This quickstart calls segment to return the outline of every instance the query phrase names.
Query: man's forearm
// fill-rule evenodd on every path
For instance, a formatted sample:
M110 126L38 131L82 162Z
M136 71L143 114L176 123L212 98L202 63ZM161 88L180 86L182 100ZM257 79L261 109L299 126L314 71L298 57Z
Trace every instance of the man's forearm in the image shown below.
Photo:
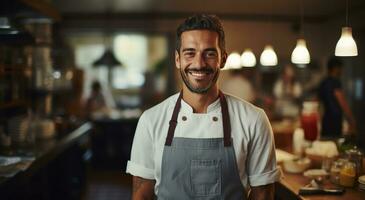
M154 196L154 191L155 181L153 180L144 179L140 177L134 176L133 179L133 187L132 200L153 200L155 195Z
M335 90L335 94L336 98L339 103L340 106L343 111L344 111L345 115L350 122L353 122L354 120L353 114L351 110L349 105L348 104L342 91L340 90Z
M274 198L274 184L270 184L266 185L254 187L251 187L251 189L248 200L273 200Z

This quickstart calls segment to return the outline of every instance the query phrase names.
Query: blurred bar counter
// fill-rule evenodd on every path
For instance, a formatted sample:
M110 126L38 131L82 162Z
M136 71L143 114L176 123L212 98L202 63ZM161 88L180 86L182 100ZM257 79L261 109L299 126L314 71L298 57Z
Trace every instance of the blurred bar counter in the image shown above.
M67 134L61 134L57 137L48 140L38 141L31 147L4 149L1 150L0 155L3 161L7 158L11 161L20 161L13 164L7 165L3 163L0 167L0 199L7 200L35 199L39 200L48 199L81 199L82 190L84 186L86 173L84 158L87 151L88 136L92 129L92 124L88 122L79 125Z

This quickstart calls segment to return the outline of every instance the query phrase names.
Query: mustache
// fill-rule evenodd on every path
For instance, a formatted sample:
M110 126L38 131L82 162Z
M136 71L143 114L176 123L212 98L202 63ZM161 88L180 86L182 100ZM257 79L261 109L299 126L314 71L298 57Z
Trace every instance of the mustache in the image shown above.
M200 72L209 73L213 73L214 71L212 68L208 67L198 67L200 68L196 67L189 67L191 68L187 68L184 70L186 73L191 72Z

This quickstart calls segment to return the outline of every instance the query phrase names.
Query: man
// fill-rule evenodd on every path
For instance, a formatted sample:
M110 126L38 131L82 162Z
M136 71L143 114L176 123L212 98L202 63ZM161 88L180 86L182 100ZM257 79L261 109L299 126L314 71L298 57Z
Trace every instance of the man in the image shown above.
M336 138L342 136L342 131L343 111L349 122L349 131L355 131L355 121L352 113L345 98L344 94L341 88L341 83L340 81L343 63L340 59L334 57L329 60L327 65L328 75L321 83L319 89L319 97L322 103L324 108L324 112L322 120L322 124L321 137L326 138Z
M248 190L251 186L250 199L273 199L274 188L273 183L279 179L280 173L276 165L273 136L271 127L263 110L256 107L249 103L221 93L217 86L217 81L220 71L224 66L227 56L225 49L225 41L223 28L218 18L210 15L197 15L187 19L177 30L177 36L175 58L175 64L181 75L183 81L182 90L179 94L173 95L161 103L144 112L140 118L136 131L133 143L131 158L127 165L127 172L133 175L133 200L153 199L155 194L158 199L169 200L208 199L247 199Z

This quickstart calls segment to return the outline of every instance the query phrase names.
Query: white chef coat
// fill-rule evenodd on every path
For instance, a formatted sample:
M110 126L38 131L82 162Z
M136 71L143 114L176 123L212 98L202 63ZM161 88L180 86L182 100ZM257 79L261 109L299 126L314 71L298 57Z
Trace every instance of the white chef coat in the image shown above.
M229 114L231 123L231 132L240 178L246 192L250 186L256 186L268 184L278 181L281 176L281 171L277 168L276 161L273 133L267 117L263 110L245 101L226 94ZM127 173L147 179L156 180L155 193L157 194L161 178L161 165L164 147L170 121L175 104L179 94L175 94L159 104L145 111L140 117L135 134L131 154L131 158L127 164ZM219 99L208 106L207 113L193 113L193 108L182 100L174 137L195 138L223 138L223 129L221 108Z

